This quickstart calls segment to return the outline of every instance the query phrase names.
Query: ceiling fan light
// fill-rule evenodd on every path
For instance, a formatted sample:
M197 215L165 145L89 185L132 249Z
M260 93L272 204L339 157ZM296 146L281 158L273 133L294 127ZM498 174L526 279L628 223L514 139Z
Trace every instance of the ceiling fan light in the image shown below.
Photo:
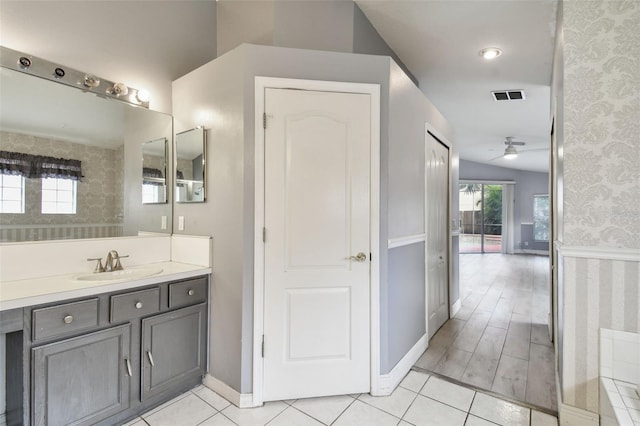
M510 160L516 158L518 154L516 149L514 146L510 145L508 145L505 149L504 154L504 158L508 160Z

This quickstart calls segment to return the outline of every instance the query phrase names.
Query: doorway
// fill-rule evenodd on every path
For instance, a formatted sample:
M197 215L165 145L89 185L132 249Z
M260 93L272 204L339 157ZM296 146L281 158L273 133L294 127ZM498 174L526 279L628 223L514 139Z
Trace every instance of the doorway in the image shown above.
M465 182L459 184L460 226L460 253L503 253L503 236L506 230L503 219L503 185L494 183L472 182Z

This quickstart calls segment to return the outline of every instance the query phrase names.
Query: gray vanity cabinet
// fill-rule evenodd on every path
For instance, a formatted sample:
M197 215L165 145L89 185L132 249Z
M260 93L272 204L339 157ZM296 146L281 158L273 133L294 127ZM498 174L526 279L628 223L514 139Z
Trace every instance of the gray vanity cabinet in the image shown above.
M107 418L128 408L130 404L130 341L131 325L127 324L40 346L32 350L33 364L33 425L90 425Z
M205 371L207 315L206 304L197 305L157 315L142 320L142 358L141 363L143 367L141 397L143 401L185 382L202 376Z

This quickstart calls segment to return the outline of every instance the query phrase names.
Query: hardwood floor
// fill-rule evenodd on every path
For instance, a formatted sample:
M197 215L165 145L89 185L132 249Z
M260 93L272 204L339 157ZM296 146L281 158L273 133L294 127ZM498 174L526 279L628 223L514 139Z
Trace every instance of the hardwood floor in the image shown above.
M556 411L556 390L554 369L553 346L549 338L547 322L550 296L549 284L548 257L530 255L476 254L460 254L460 288L461 308L456 315L444 324L429 343L429 347L417 362L416 366L507 397L551 410Z

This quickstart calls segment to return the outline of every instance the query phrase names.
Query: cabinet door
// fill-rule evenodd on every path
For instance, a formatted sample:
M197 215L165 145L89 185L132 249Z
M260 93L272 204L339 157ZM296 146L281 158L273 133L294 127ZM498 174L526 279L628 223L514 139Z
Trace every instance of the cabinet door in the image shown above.
M130 403L130 325L127 324L105 330L49 344L32 349L33 371L33 423L37 425L90 425L128 408Z
M143 369L142 374L142 389L141 401L187 382L198 376L203 375L205 370L206 344L206 327L207 323L206 304L201 304L158 315L142 320L142 343L141 364Z

